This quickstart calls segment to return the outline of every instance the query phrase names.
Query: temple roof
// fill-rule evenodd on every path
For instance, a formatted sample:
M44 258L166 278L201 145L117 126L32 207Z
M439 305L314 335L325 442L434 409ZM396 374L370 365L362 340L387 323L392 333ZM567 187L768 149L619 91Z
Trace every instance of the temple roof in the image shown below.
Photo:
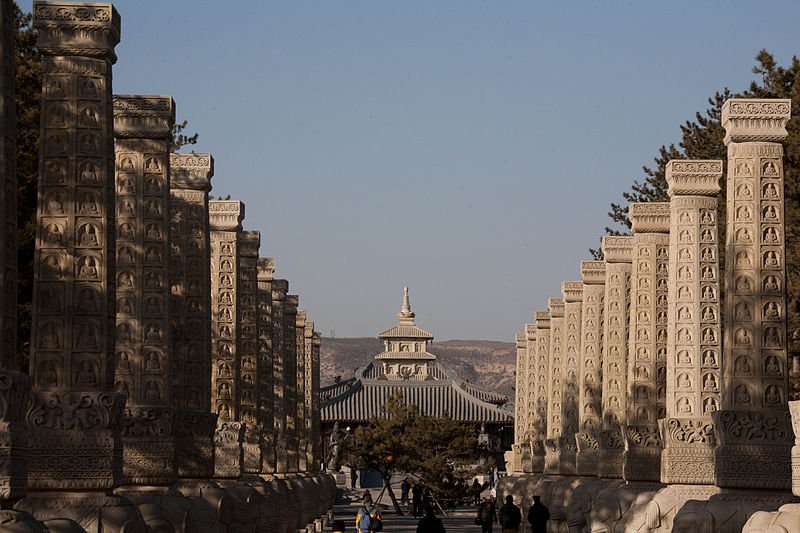
M397 315L398 320L398 324L391 328L379 334L378 337L382 339L401 338L408 339L431 340L435 337L432 334L417 327L414 323L415 314L411 311L409 295L407 286L405 287L403 303L400 311Z
M470 423L513 423L513 413L497 405L508 401L505 396L483 390L458 378L438 363L432 363L432 379L421 381L395 381L380 379L381 373L374 363L358 369L354 378L321 388L321 422L366 422L382 413L381 408L390 396L399 393L407 404L415 405L423 416L448 416L456 421Z

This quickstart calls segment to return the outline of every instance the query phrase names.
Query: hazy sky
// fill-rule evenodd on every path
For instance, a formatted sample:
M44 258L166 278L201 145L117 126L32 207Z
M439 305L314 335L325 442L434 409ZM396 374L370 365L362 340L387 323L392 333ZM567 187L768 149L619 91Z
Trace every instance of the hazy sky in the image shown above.
M175 97L179 117L201 135L195 150L212 152L216 160L213 195L231 195L246 202L245 228L262 231L262 255L276 257L278 277L287 278L320 332L339 336L372 336L394 324L404 286L409 286L418 324L439 338L509 340L550 297L560 296L560 281L579 278L578 265L603 232L609 207L652 160L661 144L678 141L680 124L706 105L706 98L724 87L739 91L749 85L755 53L767 47L784 66L799 49L800 2L648 2L414 1L188 1L121 0L115 3L122 17L122 38L113 75L116 94L166 94Z

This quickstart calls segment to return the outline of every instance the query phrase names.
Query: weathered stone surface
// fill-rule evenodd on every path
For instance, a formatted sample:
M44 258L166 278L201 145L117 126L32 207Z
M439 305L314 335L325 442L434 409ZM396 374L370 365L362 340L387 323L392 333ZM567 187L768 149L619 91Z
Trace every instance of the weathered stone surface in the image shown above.
M257 262L257 305L258 309L257 322L258 348L258 419L263 431L261 442L262 446L262 463L261 472L266 474L275 473L274 410L274 403L273 390L274 385L273 372L273 334L272 281L274 269L274 258L259 258Z
M240 359L240 369L238 398L241 421L246 424L244 442L244 471L253 474L260 472L262 461L261 455L263 430L257 418L258 408L258 393L257 388L258 378L257 315L258 311L257 300L257 265L260 243L260 231L241 231L238 236L238 280L236 297L239 303L237 325L237 352Z
M559 298L550 298L548 302L550 321L550 333L547 387L548 407L547 438L544 442L545 456L544 474L559 474L560 450L559 442L563 431L562 408L563 392L564 364L565 360L562 353L564 326L564 301Z
M601 398L602 392L601 381L602 317L604 306L605 284L605 263L601 261L581 261L582 290L581 329L581 353L579 373L580 378L579 389L579 432L576 436L576 469L578 475L598 475L598 445L596 432L601 428Z
M298 355L297 313L299 304L299 296L288 293L284 301L284 344L285 356L284 365L285 411L286 415L287 471L292 474L296 474L299 470L299 458L298 451L299 445L297 407L298 401L298 383L297 379Z
M662 455L661 481L666 483L713 484L713 448L715 442L709 416L720 407L720 319L716 200L722 168L722 161L669 161L666 171L670 197L669 299L668 304L666 418L661 421L665 449Z
M285 386L286 378L285 360L286 356L285 348L284 305L288 289L288 281L278 279L271 283L272 294L273 350L273 389L274 445L276 454L275 463L275 474L285 474L288 470L288 455L287 451Z

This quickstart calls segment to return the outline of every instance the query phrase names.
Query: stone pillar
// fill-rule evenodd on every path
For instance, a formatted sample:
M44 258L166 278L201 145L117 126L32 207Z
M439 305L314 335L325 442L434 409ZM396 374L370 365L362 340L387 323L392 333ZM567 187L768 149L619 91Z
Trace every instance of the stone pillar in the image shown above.
M3 222L0 245L0 300L0 330L2 337L0 344L0 379L5 385L0 395L5 408L0 413L0 454L4 459L0 468L0 507L3 500L14 500L25 496L27 477L27 435L21 422L28 399L31 384L29 376L17 371L16 359L17 268L16 157L14 71L14 40L13 1L1 0L0 5L0 109L2 113L0 137L0 175L4 181L0 191L0 218Z
M717 196L722 169L722 161L670 161L665 168L670 197L670 226L667 358L666 418L660 421L664 448L662 455L661 481L665 483L714 484L713 434L710 415L719 408L720 386L719 289L717 227Z
M313 460L313 434L312 430L313 410L313 385L312 381L313 373L313 344L314 322L306 320L305 324L304 339L305 343L304 356L304 370L303 374L304 382L304 392L303 396L304 404L304 411L303 415L304 429L303 437L305 441L302 447L305 452L305 464L301 464L301 470L305 472L312 470Z
M526 389L527 377L527 338L525 333L516 333L515 337L516 355L515 398L515 435L514 442L518 444L524 441L526 428L527 406L527 393Z
M548 303L550 318L549 366L548 385L548 411L547 438L545 442L545 461L544 474L559 474L560 452L559 441L563 433L562 407L564 383L564 359L562 351L563 345L564 321L564 301L559 298L549 298Z
M525 376L525 382L523 387L525 391L525 396L522 400L526 403L525 412L525 423L521 437L518 442L528 442L535 429L534 424L536 417L536 397L537 391L536 387L537 371L537 352L536 323L525 324L526 349L525 347L525 367L523 372Z
M601 427L601 362L603 317L606 267L604 261L581 261L582 292L581 335L581 356L579 372L580 377L579 392L579 431L576 435L576 462L577 474L583 476L594 476L598 474L599 454L598 432Z
M784 204L783 169L783 148L780 142L788 136L785 127L790 117L791 101L776 99L730 99L723 105L722 124L726 131L725 142L728 148L726 257L725 354L723 361L722 410L714 414L715 433L717 437L716 462L716 483L722 487L789 489L791 484L789 465L792 440L787 407L788 397Z
M602 249L606 264L606 277L603 315L604 320L602 375L602 429L599 434L600 477L617 479L623 477L623 446L622 426L626 423L626 406L627 374L626 369L628 330L630 282L633 237L622 237L602 237Z
M669 203L632 203L628 209L633 232L633 258L631 279L629 339L627 373L627 423L624 429L625 445L623 472L625 481L659 481L662 443L659 435L658 420L665 416L667 336L668 311L668 287L670 208Z
M275 472L274 420L273 369L272 281L274 270L274 258L259 258L257 265L257 286L258 326L257 330L258 338L258 413L257 420L263 429L262 442L262 464L261 473L266 474L271 474Z
M239 346L238 350L240 362L240 389L239 398L240 420L245 423L244 450L244 469L246 473L256 474L260 472L262 464L261 450L263 445L262 440L263 429L257 420L258 410L258 386L259 368L257 322L257 264L261 237L259 231L242 231L238 237L239 267L239 281L238 292L240 305L237 332Z
M26 417L31 436L28 490L104 491L119 485L122 474L122 451L119 427L126 396L114 393L115 252L114 211L114 160L111 71L115 59L114 46L119 42L120 18L112 4L33 3L34 25L38 31L37 47L42 56L43 88L40 170L39 174L31 352L31 372L37 387ZM65 503L75 509L84 504L95 507L108 498L99 498L93 503L85 499Z
M310 467L314 471L321 471L322 453L321 414L320 381L321 361L320 357L321 339L321 335L318 331L313 331L311 350L311 388L312 392L311 431L311 438L313 449L313 460Z
M288 459L286 421L287 412L286 405L286 391L287 369L285 368L286 350L284 306L288 290L288 280L277 279L272 281L273 354L273 375L274 437L276 457L275 474L286 474L288 470Z
M800 496L800 401L792 401L788 402L794 436L794 441L791 453L791 471L792 493L796 496Z
M218 419L215 435L215 478L239 478L242 472L244 428L239 407L240 382L240 362L237 321L240 317L238 234L244 214L244 203L233 200L211 200L209 204L209 220L211 251L211 295L212 315L211 326L212 344L212 400Z
M579 429L579 378L578 378L581 341L582 281L564 281L561 285L564 304L564 318L562 338L562 364L563 368L562 395L562 433L559 444L560 452L559 470L562 475L576 475L576 445L575 436Z
M116 246L116 358L115 387L128 398L122 423L123 447L123 483L127 485L169 485L177 479L174 432L175 404L169 378L175 362L171 348L168 300L170 294L168 260L171 251L169 237L169 149L175 117L174 101L169 96L114 96L114 134L116 138L116 220L118 228ZM97 213L97 197L90 192L78 190L77 211L85 213ZM98 279L93 257L89 257L78 264L78 280ZM79 302L94 309L96 297L79 297Z
M548 435L548 409L549 405L548 384L550 373L550 326L551 320L549 311L536 311L535 316L537 346L536 357L537 364L536 381L536 411L533 425L534 429L530 436L531 472L536 473L542 473L544 469L545 456L544 443Z
M305 384L306 374L305 368L306 364L306 335L307 317L306 310L299 309L296 316L296 383L297 388L296 413L296 428L298 447L298 471L303 472L307 471L306 449L306 427L305 423L306 415L306 388Z
M217 420L211 402L211 338L209 325L211 321L211 289L209 215L208 194L211 188L210 180L213 174L213 157L209 154L174 154L170 155L170 203L171 223L170 284L171 288L170 313L172 324L172 350L176 363L171 368L174 402L178 409L175 421L178 477L183 478L209 478L214 476L214 456L213 439Z
M297 422L298 385L297 378L298 361L297 316L299 299L297 295L287 294L284 304L284 321L285 379L286 433L287 437L288 473L297 473L299 469L298 449L299 445Z

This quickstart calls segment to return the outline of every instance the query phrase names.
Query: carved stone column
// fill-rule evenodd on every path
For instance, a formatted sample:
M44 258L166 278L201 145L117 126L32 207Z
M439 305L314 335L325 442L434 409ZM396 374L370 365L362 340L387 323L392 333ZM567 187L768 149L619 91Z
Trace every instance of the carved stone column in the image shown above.
M718 440L715 452L717 485L724 487L789 489L791 483L789 465L792 441L787 408L788 389L783 165L783 146L779 143L787 137L786 124L790 117L791 101L776 99L730 99L723 105L722 123L726 130L725 142L728 147L725 328L725 355L723 359L722 410L714 414L715 432Z
M305 422L306 414L305 393L306 389L305 385L306 345L306 321L307 317L306 310L298 309L296 317L296 326L295 330L296 338L296 383L297 389L296 412L296 429L298 448L298 472L303 472L307 471L307 464L305 447L307 443Z
M719 408L720 372L719 284L717 232L717 196L722 169L722 161L670 161L665 169L670 197L670 227L667 360L666 418L660 421L664 448L662 455L661 481L667 483L696 484L714 484L713 437L710 415Z
M213 443L216 419L211 402L211 338L209 324L211 324L211 288L209 214L208 194L211 188L210 180L213 175L213 157L209 154L174 154L170 155L170 203L171 223L170 284L171 288L170 313L172 324L172 350L177 363L170 368L176 408L177 465L179 478L209 478L214 476L214 452Z
M298 312L299 299L298 295L287 294L284 304L284 326L285 330L284 339L285 357L284 361L285 375L285 391L287 448L288 458L288 473L295 473L299 472L299 459L298 452L299 442L297 410L298 396L298 383L297 379L298 357L297 310Z
M29 490L104 490L119 485L122 473L120 422L126 396L114 393L114 247L114 185L111 68L116 59L114 48L119 41L120 17L111 4L34 3L34 25L38 31L37 47L42 55L43 78L41 148L38 196L31 353L31 371L37 388L26 419L30 430Z
M260 231L241 231L238 237L239 271L238 297L239 301L239 319L237 324L238 350L240 362L239 408L241 421L245 423L244 450L244 472L254 474L259 473L262 465L262 436L263 430L257 419L258 408L258 390L259 364L257 341L257 263L260 245Z
M271 474L275 472L274 420L273 371L273 337L272 282L274 270L274 258L259 258L257 264L257 287L258 325L257 329L258 339L258 378L257 382L258 402L258 423L263 428L262 441L262 463L261 474Z
M603 317L604 315L602 406L602 429L599 434L600 477L609 478L622 478L624 444L621 427L626 423L627 379L626 363L627 353L630 283L633 237L602 237L602 249L606 264L606 276Z
M537 357L536 328L535 324L525 324L524 343L522 351L518 350L518 372L523 376L517 375L517 380L524 394L519 395L519 401L523 403L523 419L519 427L518 437L515 438L516 446L512 450L517 471L528 473L532 472L530 449L530 441L534 433L534 423L536 416L536 381Z
M313 344L314 322L308 320L306 315L304 322L304 365L303 376L304 380L303 397L304 404L303 421L303 436L304 442L301 447L305 454L305 463L301 455L301 471L306 472L312 470L313 458L313 450L312 446L313 440L312 430L313 408L313 386L312 382L313 370L312 354Z
M563 475L576 475L576 445L575 436L579 429L579 378L578 378L581 341L582 281L564 281L561 285L564 304L564 317L562 337L562 366L563 370L562 383L562 434L559 440L560 457L559 462L559 472Z
M240 319L238 234L244 214L244 203L233 200L211 200L209 204L209 219L211 250L212 360L212 401L218 417L215 439L215 478L240 478L242 471L244 427L240 417L240 346L238 335L237 320Z
M516 355L515 398L515 433L514 442L518 444L525 440L525 434L527 411L527 393L526 389L527 377L527 339L525 333L516 333L515 337ZM517 458L517 463L518 461L522 458Z
M321 471L322 455L321 414L320 381L321 359L320 361L321 333L313 330L312 347L312 357L311 361L312 365L311 376L312 398L312 408L311 437L313 445L313 461L311 467L314 471Z
M276 279L272 283L273 351L274 432L276 458L275 473L285 475L288 471L288 458L286 424L287 409L286 404L286 382L287 378L286 359L286 334L284 310L284 306L288 290L288 280Z
M127 485L169 485L177 479L174 432L175 405L169 379L172 366L176 364L171 348L168 300L170 292L169 281L169 148L175 117L174 101L169 96L121 96L114 96L114 134L116 138L117 287L116 298L117 318L115 387L128 397L123 420L123 483ZM89 193L78 190L78 211L97 213L96 198ZM91 280L97 277L92 258L79 264L78 280Z
M631 279L630 316L627 374L627 423L624 429L625 445L623 472L625 481L659 481L662 443L659 434L658 419L665 417L667 342L668 308L667 304L668 290L670 207L668 203L632 203L628 209L633 231L633 258Z
M794 436L794 444L791 451L791 459L792 493L796 496L800 496L800 401L792 401L788 402Z
M597 433L601 427L601 357L606 269L604 261L581 261L582 293L581 333L579 401L579 431L576 435L576 464L577 474L583 476L594 476L598 474L599 456L599 444L597 440Z
M2 336L0 343L0 380L5 384L1 393L3 408L0 412L0 455L3 459L0 469L0 500L14 500L25 496L27 477L27 435L21 421L29 398L31 383L30 376L17 371L16 361L17 266L16 157L14 70L14 40L13 1L1 0L0 5L0 108L2 115L0 122L0 175L4 183L0 190L0 218L3 222L0 245L0 287L4 288L0 293L0 332Z
M531 472L536 473L543 473L545 464L545 454L544 443L548 435L548 409L549 405L548 384L550 373L550 328L551 320L549 311L537 311L534 316L536 327L537 350L536 355L537 366L536 379L536 411L534 421L534 429L530 436Z

